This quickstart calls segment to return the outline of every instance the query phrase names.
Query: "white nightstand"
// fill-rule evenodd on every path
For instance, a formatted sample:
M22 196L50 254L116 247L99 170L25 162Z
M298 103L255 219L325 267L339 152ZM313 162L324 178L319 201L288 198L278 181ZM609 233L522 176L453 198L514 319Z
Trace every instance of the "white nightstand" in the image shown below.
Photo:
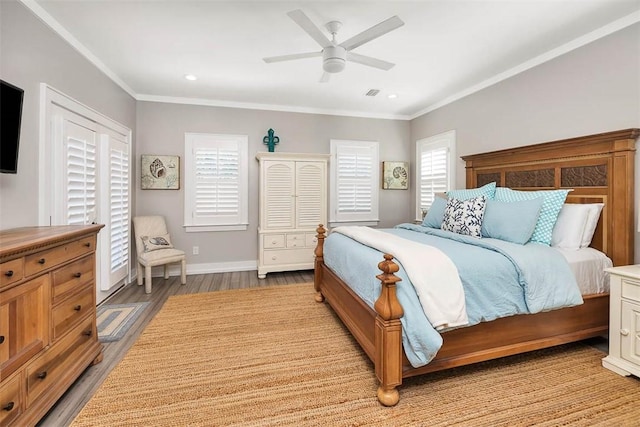
M609 355L602 360L603 366L623 376L634 375L640 377L640 265L633 265L609 268L604 271L610 272L610 317L609 340Z

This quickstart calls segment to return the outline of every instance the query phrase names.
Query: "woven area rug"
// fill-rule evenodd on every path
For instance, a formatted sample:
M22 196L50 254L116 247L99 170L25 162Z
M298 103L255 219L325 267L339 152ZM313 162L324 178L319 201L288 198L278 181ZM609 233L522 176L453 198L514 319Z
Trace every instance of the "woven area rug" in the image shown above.
M122 338L142 313L150 302L140 302L138 303L112 304L101 305L97 310L97 329L100 342L112 342L117 341Z
M640 380L619 376L601 367L602 352L583 344L568 345L409 379L400 387L400 404L391 408L382 407L375 397L377 385L372 365L327 305L314 302L312 284L226 291L170 297L121 362L111 373L74 421L72 426L282 426L521 426L525 425L640 426Z

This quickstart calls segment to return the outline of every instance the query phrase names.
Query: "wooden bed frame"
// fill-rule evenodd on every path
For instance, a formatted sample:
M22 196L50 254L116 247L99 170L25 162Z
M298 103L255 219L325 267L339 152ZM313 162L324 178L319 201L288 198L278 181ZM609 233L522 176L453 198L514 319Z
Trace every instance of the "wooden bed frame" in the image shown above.
M442 333L443 345L434 359L428 364L419 368L412 368L403 352L401 319L403 310L396 297L395 285L400 279L393 274L399 270L391 255L386 254L377 267L383 272L376 277L383 283L381 293L372 310L333 272L323 263L323 246L327 231L321 224L318 228L314 278L317 302L327 301L374 363L379 385L376 396L384 406L394 406L399 400L398 388L404 378L576 341L606 334L609 322L609 294L585 295L583 305L530 315L517 315ZM466 163L466 187L473 188L494 181L499 185L522 190L572 188L566 203L605 203L591 246L607 254L616 266L634 263L634 167L635 145L640 129L629 129L461 157Z

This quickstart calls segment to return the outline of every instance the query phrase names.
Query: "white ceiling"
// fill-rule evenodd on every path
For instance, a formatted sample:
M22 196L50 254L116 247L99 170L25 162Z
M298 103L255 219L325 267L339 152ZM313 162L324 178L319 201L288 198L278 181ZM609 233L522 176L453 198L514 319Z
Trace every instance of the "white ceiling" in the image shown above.
M491 1L478 0L384 1L194 1L184 0L154 1L106 0L80 1L58 0L21 0L137 99L373 117L409 119L564 53L640 20L640 0L513 0ZM285 14L301 8L322 31L326 22L337 19L343 23L337 41L342 41L394 15L399 16L406 25L353 50L358 53L395 63L394 69L383 71L350 62L342 73L332 75L330 83L318 83L322 69L320 57L268 64L261 58L320 50L319 45ZM369 89L380 89L376 97L364 96ZM186 73L196 74L197 81L184 80ZM389 99L388 94L396 94L397 98Z

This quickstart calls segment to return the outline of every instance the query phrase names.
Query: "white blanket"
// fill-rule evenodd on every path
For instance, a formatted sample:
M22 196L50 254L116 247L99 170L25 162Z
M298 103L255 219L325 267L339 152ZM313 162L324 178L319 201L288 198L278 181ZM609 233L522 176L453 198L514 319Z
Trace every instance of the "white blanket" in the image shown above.
M387 233L367 227L357 226L340 226L332 230L347 236L367 246L392 255L403 267L415 289L424 312L427 318L435 329L439 329L467 325L468 321L466 310L464 292L457 269L449 257L437 248L422 244Z

